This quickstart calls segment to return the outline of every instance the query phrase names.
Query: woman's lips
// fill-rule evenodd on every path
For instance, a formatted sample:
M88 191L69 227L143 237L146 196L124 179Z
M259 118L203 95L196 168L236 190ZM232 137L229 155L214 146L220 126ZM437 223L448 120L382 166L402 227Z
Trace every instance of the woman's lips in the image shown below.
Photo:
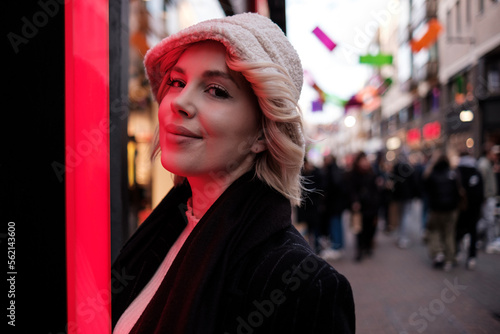
M177 141L184 139L202 139L203 137L190 130L185 127L173 124L168 124L165 129L167 133L167 135L173 136L172 140L174 138L176 142Z

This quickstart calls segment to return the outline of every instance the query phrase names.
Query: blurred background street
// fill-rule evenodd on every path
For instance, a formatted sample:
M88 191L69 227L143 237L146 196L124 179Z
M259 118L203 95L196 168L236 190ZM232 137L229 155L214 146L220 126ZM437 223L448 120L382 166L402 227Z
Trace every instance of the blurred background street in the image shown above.
M376 235L376 245L373 255L360 262L354 262L355 246L353 235L348 228L348 216L345 214L346 242L347 246L342 258L335 261L329 261L336 269L347 277L351 283L356 304L357 332L361 334L450 333L500 333L500 254L487 254L483 251L479 252L476 271L466 270L463 259L449 272L434 268L421 237L421 231L418 225L413 223L410 236L411 244L406 250L397 247L394 235L388 235L379 230ZM451 292L450 286L458 287L456 293Z

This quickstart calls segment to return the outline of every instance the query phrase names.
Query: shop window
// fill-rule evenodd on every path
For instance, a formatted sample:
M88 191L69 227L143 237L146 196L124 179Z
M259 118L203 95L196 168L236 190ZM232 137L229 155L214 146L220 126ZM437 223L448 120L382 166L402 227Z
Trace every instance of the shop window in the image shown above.
M460 105L464 103L465 102L466 84L466 77L463 75L459 75L453 80L452 87L452 95L455 103Z
M410 110L412 115L410 115L410 119L417 119L421 117L422 115L422 104L420 99L418 98L413 100L412 110ZM414 117L411 117L412 116Z
M388 123L388 133L390 134L396 131L398 127L398 118L396 114L394 114L390 116Z
M432 88L427 94L425 97L422 110L423 114L427 114L430 113L432 107L433 99Z
M451 81L447 84L446 89L445 102L448 104L450 104L454 102L454 86L453 81Z
M498 63L490 65L488 69L487 76L487 83L488 91L491 93L499 93L500 91L500 65L499 67L500 60Z
M430 101L429 108L431 112L439 112L440 102L440 89L437 87L433 87L431 92L430 93Z
M399 124L403 125L407 123L409 120L409 108L403 108L403 109L399 111Z
M389 124L387 119L380 121L380 132L381 136L386 136L388 133L388 124Z

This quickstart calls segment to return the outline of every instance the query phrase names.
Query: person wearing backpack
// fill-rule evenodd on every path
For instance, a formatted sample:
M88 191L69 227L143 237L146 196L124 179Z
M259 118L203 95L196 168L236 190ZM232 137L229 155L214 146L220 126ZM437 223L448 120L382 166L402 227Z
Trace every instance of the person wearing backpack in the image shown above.
M458 254L461 241L467 233L470 235L470 240L466 264L466 268L470 270L475 270L476 262L477 224L481 216L481 209L484 198L484 186L481 174L477 167L477 162L475 158L466 152L461 152L457 169L459 173L462 185L465 191L465 202L460 209L456 229L456 253Z

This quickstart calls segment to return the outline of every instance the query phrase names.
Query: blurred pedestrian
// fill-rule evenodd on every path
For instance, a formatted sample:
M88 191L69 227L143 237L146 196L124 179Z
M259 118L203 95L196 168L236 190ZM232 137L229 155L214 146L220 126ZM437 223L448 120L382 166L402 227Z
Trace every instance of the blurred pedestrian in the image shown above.
M298 110L298 102L303 81L303 72L299 57L280 28L269 19L258 14L246 13L198 23L168 37L155 45L145 56L145 65L154 95L159 104L158 116L159 124L155 147L164 168L175 174L174 186L125 245L113 265L113 271L127 276L127 283L112 291L112 326L114 334L264 332L268 333L317 331L351 333L355 331L354 302L349 282L325 261L316 255L292 224L292 206L300 204L302 187L300 173L304 157L305 145L302 120Z
M484 201L481 210L481 217L478 223L478 228L481 235L481 239L485 240L485 249L488 253L492 252L491 249L495 247L494 243L496 236L496 229L495 212L497 205L497 199L496 197L498 193L497 184L493 166L496 160L495 147L491 142L484 143L482 154L478 161L478 168L482 176L484 184Z
M460 245L462 240L466 234L470 235L469 240L468 250L463 249L464 252L468 251L466 262L466 267L470 270L474 270L476 263L477 224L480 217L481 209L484 197L484 190L482 177L477 167L477 160L467 152L461 152L457 168L459 175L461 179L461 183L465 191L465 200L460 208L456 228L456 253L460 251Z
M338 166L335 155L327 155L324 159L324 166L323 166L325 181L325 200L324 200L326 216L326 225L330 240L330 247L321 251L320 256L327 260L338 260L342 255L342 251L344 247L344 235L342 219L342 214L346 208L347 204L345 185L345 173L343 169Z
M413 200L416 195L416 176L415 167L410 162L406 153L402 153L398 155L398 160L393 168L392 175L394 184L392 198L397 204L398 210L398 234L397 245L401 248L407 248L410 242L409 235L409 229L412 219Z
M428 219L429 207L429 201L427 192L424 186L423 176L426 169L426 167L429 162L429 156L423 152L419 155L420 157L419 162L415 166L416 183L417 195L420 199L421 203L421 225L422 239L425 244L428 240L426 225Z
M318 168L306 158L303 166L302 173L304 188L303 200L297 211L298 223L304 223L307 227L307 234L309 243L317 254L321 251L319 242L320 232L320 221L322 213L321 211L324 194L323 177L319 168Z
M424 185L429 197L429 208L430 210L427 223L428 237L428 245L429 253L436 267L443 265L445 271L451 270L455 256L455 230L459 204L460 200L460 181L457 173L451 169L448 157L444 154L437 151L424 172Z
M361 225L359 231L355 231L356 235L356 250L355 261L361 261L364 256L371 256L374 249L374 238L378 220L379 198L379 193L376 181L376 177L374 173L371 165L365 153L360 151L354 159L351 171L349 172L348 183L351 215L361 214Z
M392 167L390 163L385 159L383 152L379 151L377 155L376 159L373 165L373 170L376 176L376 181L380 196L379 207L379 217L382 217L384 224L384 232L389 233L391 229L390 224L390 204L392 200L392 195L393 183L391 179L391 175Z

